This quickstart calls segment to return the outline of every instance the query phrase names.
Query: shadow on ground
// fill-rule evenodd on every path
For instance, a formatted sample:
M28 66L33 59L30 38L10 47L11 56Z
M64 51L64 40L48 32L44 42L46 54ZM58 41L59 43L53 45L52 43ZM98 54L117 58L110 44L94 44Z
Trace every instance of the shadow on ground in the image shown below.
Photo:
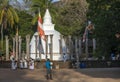
M0 82L45 82L47 81L42 79L44 78L41 79L40 75L41 76L39 73L41 72L37 70L36 71L30 70L32 71L28 70L24 70L18 69L18 70L4 69L0 69Z
M88 69L65 69L53 70L53 80L49 80L47 81L45 77L46 73L45 69L40 69L30 70L26 69L22 70L18 69L19 70L4 69L0 69L0 82L98 82L97 80L99 80L99 82L107 82L107 81L112 82L120 82L120 69L118 68L100 68L102 69L98 68L90 68Z
M65 69L57 71L53 74L55 79L56 78L58 78L54 81L57 82L91 82L89 81L94 82L99 82L97 81L102 82L108 82L106 81L113 82L120 82L120 68L89 68L85 69L73 69L69 70Z
M107 78L120 79L120 68L86 68L82 69L75 69L74 71L78 72L84 75L85 75L96 78Z

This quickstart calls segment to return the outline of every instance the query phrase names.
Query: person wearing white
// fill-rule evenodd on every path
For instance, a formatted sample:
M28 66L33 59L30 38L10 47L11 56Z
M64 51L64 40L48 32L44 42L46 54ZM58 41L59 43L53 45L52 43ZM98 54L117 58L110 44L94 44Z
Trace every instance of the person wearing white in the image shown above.
M23 60L21 58L20 63L20 68L23 69Z
M32 58L29 63L29 69L33 70L34 68L34 60Z
M17 69L17 61L15 61L15 69Z
M14 56L12 54L10 57L11 62L13 60Z
M24 60L24 68L28 68L27 60Z
M64 52L63 57L63 61L66 62L67 58L66 54Z
M17 66L17 63L15 63L14 57L11 61L11 69L15 70Z
M52 70L53 66L53 62L50 62L51 68Z

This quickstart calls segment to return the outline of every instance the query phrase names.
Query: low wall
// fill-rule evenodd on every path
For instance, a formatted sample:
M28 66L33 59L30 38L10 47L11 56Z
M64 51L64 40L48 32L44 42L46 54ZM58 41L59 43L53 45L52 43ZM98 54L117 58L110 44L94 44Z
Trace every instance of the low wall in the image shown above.
M0 68L10 68L11 66L11 61L0 61Z
M60 68L71 68L71 62L69 61L65 62L61 61L52 61L53 63L53 67L52 65L53 69L56 69L57 66L58 70ZM0 61L0 68L11 68L11 61ZM35 61L35 68L40 69L45 68L45 61ZM18 65L19 67L19 62Z
M103 60L105 61L101 60L96 60L98 61L94 60L87 60L85 61L80 61L80 68L105 68L116 67L120 67L120 60ZM61 61L52 61L53 63L53 69L61 68L59 69L66 68L73 68L72 65L73 61L69 61L65 62ZM0 68L10 68L11 66L11 61L0 61ZM45 68L45 61L43 61L37 62L39 61L35 62L35 68L39 69L44 68Z
M115 67L120 67L120 60L96 60L98 61L94 60L89 60L85 61L80 61L82 65L82 62L85 66L85 68L102 68Z
M70 61L65 62L61 61L52 61L53 63L52 67L53 69L66 68L72 68L71 63ZM40 61L42 62L36 62L36 65L35 63L36 68L45 68L45 61Z

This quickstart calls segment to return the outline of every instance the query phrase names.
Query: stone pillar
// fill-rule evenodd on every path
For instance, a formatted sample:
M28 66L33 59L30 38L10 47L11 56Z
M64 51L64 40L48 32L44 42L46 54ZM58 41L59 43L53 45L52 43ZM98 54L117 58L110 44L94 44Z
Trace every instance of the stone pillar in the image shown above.
M29 59L30 57L30 45L29 47L30 41L30 35L26 35L26 58Z
M83 54L82 53L82 42L80 37L79 39L79 43L78 41L79 45L79 55Z
M62 43L63 35L60 35L59 46L60 44L60 49L59 50L61 55L62 53Z
M15 38L16 44L16 50L15 59L18 60L18 36L17 34Z
M15 43L15 38L13 36L13 55L15 56L15 48L16 50ZM15 58L15 59L16 59L17 58Z
M36 53L35 58L36 60L37 58L37 35L35 35L35 55Z
M88 58L88 38L86 38L85 44L85 48L86 58Z
M67 45L68 47L67 37L65 36L63 36L63 40L65 41L65 54L67 54Z
M44 36L46 37L46 60L48 57L48 35Z
M74 51L75 49L74 48L73 39L71 39L71 49L70 53L71 51L71 56L74 57Z
M76 36L75 41L75 51L77 63L77 68L79 68L79 58L78 49L77 45L78 47L78 40Z
M29 45L30 53L29 51L30 55L29 53L29 59L31 56L30 57L31 52L30 54L31 50L31 45Z
M72 58L71 59L72 54L71 56L72 53L71 50L72 52L72 47L71 40L71 36L68 36L69 40L69 47L68 45L69 49L68 47L69 51L70 61Z
M61 39L59 39L59 52L61 55Z
M23 50L21 55L23 59L26 59L26 55L24 51Z
M96 49L96 41L94 37L93 40L93 53Z
M41 58L41 49L42 41L40 37L38 35L38 52L37 52L39 55L39 61Z
M86 28L86 35L85 44L85 48L86 58L90 57L89 56L88 51L88 44L89 38L88 40L89 37L88 36L89 32L88 34L88 28Z
M8 36L5 36L6 40L6 61L10 60L9 59L9 41Z
M50 35L50 40L51 44L50 48L51 46L50 50L51 54L50 52L50 59L53 60L53 35Z
M22 59L21 50L21 46L22 40L20 35L19 38L19 59Z

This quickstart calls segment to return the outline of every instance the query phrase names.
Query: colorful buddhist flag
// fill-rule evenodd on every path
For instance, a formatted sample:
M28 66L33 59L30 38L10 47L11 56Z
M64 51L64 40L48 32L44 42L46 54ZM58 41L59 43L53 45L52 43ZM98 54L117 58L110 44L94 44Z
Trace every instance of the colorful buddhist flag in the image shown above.
M39 12L38 23L38 29L37 27L38 33L43 40L45 40L45 35L44 31L42 27L42 19L40 15L40 14Z
M87 41L86 40L87 32L87 28L86 26L83 36L83 42Z

